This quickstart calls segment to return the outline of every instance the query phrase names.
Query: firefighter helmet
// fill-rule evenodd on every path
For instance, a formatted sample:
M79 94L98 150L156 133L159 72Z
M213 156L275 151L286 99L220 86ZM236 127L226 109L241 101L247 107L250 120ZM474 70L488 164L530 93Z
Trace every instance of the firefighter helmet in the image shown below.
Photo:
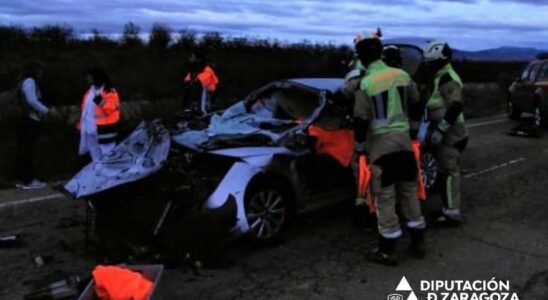
M424 60L428 62L440 60L450 60L452 56L452 51L448 44L442 40L433 40L428 43L423 52Z

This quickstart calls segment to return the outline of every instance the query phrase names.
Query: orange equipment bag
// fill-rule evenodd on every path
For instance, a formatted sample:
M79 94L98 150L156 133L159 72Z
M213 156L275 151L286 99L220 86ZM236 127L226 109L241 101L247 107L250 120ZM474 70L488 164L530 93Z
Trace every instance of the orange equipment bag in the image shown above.
M152 291L153 283L138 272L115 266L105 266L99 265L93 270L92 274L95 282L95 292L98 298L102 300L125 300L129 299L140 300L146 300Z

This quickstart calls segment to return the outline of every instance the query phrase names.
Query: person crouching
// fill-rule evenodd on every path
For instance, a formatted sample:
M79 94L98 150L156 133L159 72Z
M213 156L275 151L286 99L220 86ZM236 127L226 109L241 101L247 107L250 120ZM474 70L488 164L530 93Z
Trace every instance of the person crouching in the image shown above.
M103 156L115 148L118 131L118 126L120 118L120 104L119 97L116 91L112 86L109 78L105 71L100 68L91 68L86 73L86 79L90 85L83 98L81 106L81 117L77 127L80 131L80 136L79 155L83 155L89 152L92 161L98 161Z

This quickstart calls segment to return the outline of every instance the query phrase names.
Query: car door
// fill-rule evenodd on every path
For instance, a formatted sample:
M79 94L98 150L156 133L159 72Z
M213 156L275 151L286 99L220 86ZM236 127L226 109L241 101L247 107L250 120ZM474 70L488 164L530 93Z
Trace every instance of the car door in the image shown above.
M535 87L534 82L539 69L540 63L532 63L522 74L521 78L516 85L515 101L518 109L527 112L532 112L534 107L534 91Z
M309 208L325 205L325 204L355 197L356 189L356 180L351 166L353 155L353 130L349 127L347 110L338 106L334 101L327 101L319 117L308 127L307 132L311 144L312 150L304 160L301 170L305 175L309 196L305 207Z
M295 133L289 144L283 145L293 150L295 154L289 163L286 157L277 156L280 165L286 165L290 167L291 177L296 184L297 190L306 201L298 204L304 206L300 209L311 209L316 206L325 206L324 200L337 201L346 193L352 193L355 189L351 187L354 183L349 165L350 158L353 153L353 134L351 130L344 127L343 117L347 110L335 110L334 104L326 98L327 92L305 87L297 84L287 83L287 86L271 89L269 94L262 94L275 103L273 109L263 110L270 112L272 117L293 122L302 128L302 133ZM255 103L250 109L257 110ZM279 166L270 166L275 169Z
M535 83L535 98L539 99L544 120L546 120L548 113L548 61L544 61L539 69Z

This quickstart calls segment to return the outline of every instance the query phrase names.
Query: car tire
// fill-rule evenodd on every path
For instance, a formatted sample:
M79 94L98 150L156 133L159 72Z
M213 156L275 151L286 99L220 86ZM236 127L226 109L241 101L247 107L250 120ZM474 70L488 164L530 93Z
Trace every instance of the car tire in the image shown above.
M508 117L515 120L519 119L521 115L521 111L520 111L516 109L511 96L508 96L507 102L507 106L506 108Z
M259 246L270 246L279 244L282 240L283 234L287 225L287 221L290 213L290 194L285 186L273 180L269 180L266 178L261 178L252 181L246 192L244 199L246 216L249 226L247 237L250 242Z
M421 153L420 161L421 159L421 174L426 191L431 191L435 189L437 185L437 180L439 169L438 163L434 155L431 151L425 151Z
M537 124L538 128L541 128L548 129L548 116L546 115L546 111L543 107L541 103L540 99L539 99L535 101L535 106L533 112L533 119L536 126Z
M546 125L545 123L546 123L542 114L542 110L539 101L535 101L535 104L533 110L533 121L534 125L538 128L540 128Z

